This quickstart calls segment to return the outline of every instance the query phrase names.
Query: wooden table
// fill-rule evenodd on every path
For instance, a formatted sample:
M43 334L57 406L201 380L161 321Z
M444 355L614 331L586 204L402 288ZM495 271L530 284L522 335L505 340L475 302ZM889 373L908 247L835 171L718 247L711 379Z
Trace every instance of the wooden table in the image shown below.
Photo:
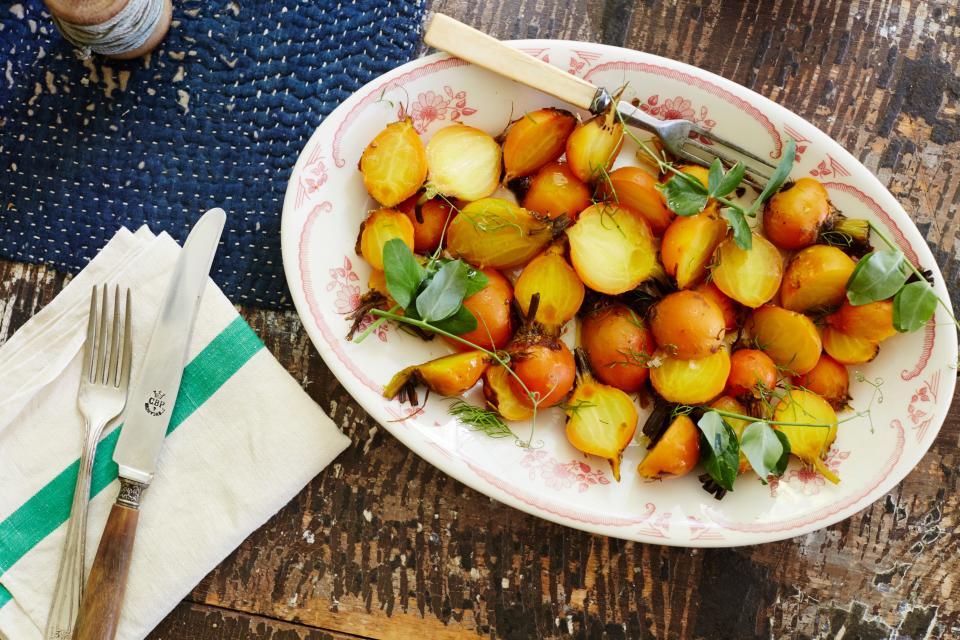
M639 544L591 535L548 523L501 505L456 482L417 457L368 418L323 365L294 314L242 310L268 347L352 439L353 445L285 507L209 574L149 637L156 639L272 638L610 638L889 638L960 638L960 416L952 415L915 471L872 507L826 530L783 542L739 549L689 550ZM960 45L960 18L955 2L921 0L845 1L841 0L663 1L592 0L579 6L559 0L435 0L432 6L500 37L548 37L588 40L645 50L696 65L748 86L808 118L857 155L898 197L927 237L956 296L960 178L959 80L954 69ZM66 277L43 267L0 262L0 340L8 335L62 288Z

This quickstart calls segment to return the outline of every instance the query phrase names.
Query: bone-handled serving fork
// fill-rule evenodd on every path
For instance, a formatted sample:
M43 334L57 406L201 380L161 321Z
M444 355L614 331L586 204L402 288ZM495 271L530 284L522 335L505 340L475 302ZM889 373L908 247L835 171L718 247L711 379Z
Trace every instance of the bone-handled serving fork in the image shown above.
M657 135L668 152L685 161L708 166L718 157L724 165L731 166L739 161L744 164L747 182L762 188L767 182L777 166L729 140L724 139L688 120L660 120L625 101L612 105L614 99L605 88L599 88L584 80L507 45L444 14L435 13L422 38L428 45L553 96L598 115L613 106L625 124L641 128Z
M98 442L106 424L119 415L125 406L130 373L132 349L130 290L126 290L121 331L121 298L119 286L115 287L111 312L109 305L107 285L103 285L101 300L98 306L98 286L93 288L83 356L81 378L78 395L78 405L84 420L84 436L78 476L70 512L64 549L60 564L45 635L46 640L63 640L71 638L82 596L87 514L90 495L92 468Z

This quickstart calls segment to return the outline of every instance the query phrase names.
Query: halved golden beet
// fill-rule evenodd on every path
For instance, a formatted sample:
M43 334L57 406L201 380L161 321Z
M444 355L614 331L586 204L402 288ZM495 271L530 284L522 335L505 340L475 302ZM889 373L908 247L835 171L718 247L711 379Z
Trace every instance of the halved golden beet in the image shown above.
M804 248L816 242L822 225L830 215L831 209L827 191L816 179L804 177L795 181L787 188L776 194L766 203L762 221L765 234L776 246L786 250L792 250Z
M503 144L503 159L505 170L504 183L514 178L527 176L532 174L545 165L558 159L564 152L567 138L576 126L578 120L571 112L551 107L529 112L511 124Z
M495 191L498 185L501 171L501 147L488 133L457 122L435 132L426 147L426 153L430 183L436 191L444 195L465 200L476 200L487 197Z
M523 200L523 207L552 219L565 215L572 220L576 219L577 215L591 204L591 190L587 185L574 175L567 162L552 162L541 168L532 179L530 186Z
M383 393L385 398L392 399L406 388L419 384L423 384L433 391L445 396L459 396L475 385L491 361L490 355L476 349L465 352L441 357L422 364L405 368L396 374L384 388Z
M412 251L414 246L414 231L413 226L408 217L402 212L392 209L380 209L371 213L363 224L359 244L361 254L373 268L380 271L384 270L383 257L383 247L389 241L395 238L401 239Z
M785 271L780 291L780 303L786 309L802 312L833 307L841 304L845 299L847 282L856 265L852 259L836 247L825 245L812 245L802 250L791 259Z
M823 353L815 367L805 374L793 377L793 384L816 393L825 399L837 410L845 408L849 400L849 376L847 368L832 357L827 353Z
M616 108L611 108L606 113L598 115L584 123L577 126L567 139L566 150L566 157L572 171L581 181L589 183L604 179L601 176L610 169L621 149L624 137L623 126L617 118Z
M708 268L718 246L724 241L727 231L727 223L718 216L711 208L696 215L687 217L678 217L671 222L663 235L660 252L665 271L676 279L677 285L681 290L701 283L706 276Z
M518 421L533 418L533 409L520 402L509 383L511 375L505 367L498 364L494 364L486 369L483 374L483 392L488 405L498 412L503 419Z
M514 292L523 316L527 315L532 296L539 293L539 302L534 319L551 331L556 332L577 313L584 299L585 289L575 271L563 256L565 245L558 241L546 249L544 253L530 261L523 269L515 284Z
M689 417L685 415L678 415L671 423L657 442L649 451L638 466L638 475L644 478L653 479L661 478L665 476L680 476L684 475L694 468L699 460L699 454L700 432Z
M898 333L893 325L893 304L892 299L888 299L855 306L846 301L836 312L827 317L827 321L830 326L850 336L878 343Z
M742 404L732 397L724 395L710 403L710 408L742 415L750 415L747 410ZM738 440L742 440L743 433L747 426L753 422L752 420L737 418L721 414L724 421L729 424L737 436ZM741 449L739 455L739 464L738 473L744 473L752 469L749 461Z
M385 207L393 207L414 194L423 185L427 172L427 158L425 149L422 141L409 119L391 123L372 140L361 155L360 170L366 187L371 196Z
M877 355L879 351L879 344L867 339L848 335L831 326L825 326L822 331L822 341L824 350L838 362L846 365L861 364L872 361Z
M718 249L712 272L712 280L722 292L734 300L748 307L756 308L772 299L780 286L782 275L782 258L777 248L764 238L754 233L752 239L752 249L744 250L738 247L732 237L725 240Z
M762 398L768 396L776 386L778 377L775 363L765 352L754 349L739 349L731 354L731 370L727 382L725 392L733 397L744 398Z
M638 167L629 166L619 168L609 173L607 178L598 180L597 184L601 197L620 206L626 207L641 215L649 225L654 235L661 236L676 215L666 206L663 195L657 187L657 182L647 171Z
M714 283L708 281L694 287L693 290L701 294L720 309L724 318L725 328L727 332L734 331L739 325L738 317L740 308L738 304L721 291L717 287Z
M747 332L758 348L765 352L778 366L791 373L801 375L811 370L818 362L822 349L821 339L816 327L810 319L802 314L771 305L766 305L754 311L746 325Z
M723 390L730 372L730 357L725 348L721 348L715 353L703 359L686 360L667 356L661 357L659 366L650 368L650 380L655 390L667 401L685 404L698 404L708 402L720 394Z
M523 265L540 252L550 243L553 237L550 223L538 219L525 209L505 200L497 198L485 198L467 204L449 224L447 232L447 248L453 255L481 268L489 267L505 269Z
M632 310L622 303L613 303L607 306L585 313L581 319L580 339L591 369L598 380L627 392L634 392L640 389L648 379L648 362L655 350L654 342L645 322Z
M580 451L605 458L610 462L614 479L620 481L620 466L623 450L631 441L637 426L638 416L633 400L622 390L597 382L588 374L583 374L566 404L565 411L568 417L565 431L569 442Z
M573 266L583 283L598 292L610 294L620 294L632 289L652 276L658 268L654 238L645 220L635 213L608 203L598 203L581 212L575 224L567 230L570 246L570 256Z
M722 348L725 331L723 314L718 307L701 294L694 291L680 291L665 296L650 309L649 316L650 328L659 347L664 351L675 357L683 359L692 359L706 357Z
M788 391L776 406L773 417L776 421L799 423L794 425L774 425L774 428L785 434L790 444L791 453L808 465L812 466L834 484L839 483L839 478L822 462L837 436L838 421L834 410L823 398L812 392L796 388Z

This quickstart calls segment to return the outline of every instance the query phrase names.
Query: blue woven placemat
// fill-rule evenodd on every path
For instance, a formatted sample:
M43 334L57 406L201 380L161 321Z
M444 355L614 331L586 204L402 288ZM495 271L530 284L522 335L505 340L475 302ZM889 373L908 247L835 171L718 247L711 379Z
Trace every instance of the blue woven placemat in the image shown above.
M212 274L232 302L279 308L289 304L280 251L280 216L287 179L298 154L322 118L365 82L415 56L424 10L423 0L174 0L174 23L164 43L148 57L126 62L98 57L82 62L58 34L40 0L0 3L0 256L25 262L43 262L72 272L81 269L121 225L134 229L144 222L182 241L195 220L208 208L221 205L228 213L228 223Z

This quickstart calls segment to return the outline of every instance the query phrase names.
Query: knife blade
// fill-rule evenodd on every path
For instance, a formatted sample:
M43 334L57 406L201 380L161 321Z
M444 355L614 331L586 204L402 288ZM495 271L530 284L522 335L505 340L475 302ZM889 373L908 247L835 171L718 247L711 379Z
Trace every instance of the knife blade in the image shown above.
M199 219L188 236L170 278L149 342L139 377L131 386L124 422L114 453L114 459L119 467L119 476L146 485L152 481L157 461L176 400L194 324L203 292L226 218L223 209L216 208L208 211Z

